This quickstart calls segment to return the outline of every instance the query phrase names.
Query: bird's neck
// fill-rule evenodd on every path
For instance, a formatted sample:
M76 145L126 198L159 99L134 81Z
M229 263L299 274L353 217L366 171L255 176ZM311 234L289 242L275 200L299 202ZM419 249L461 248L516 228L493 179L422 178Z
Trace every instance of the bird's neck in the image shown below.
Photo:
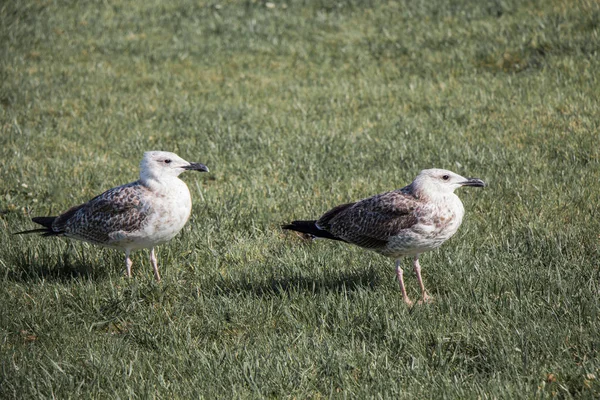
M410 192L417 198L422 201L437 203L444 203L453 204L460 201L457 195L453 192L449 191L445 192L441 192L438 190L432 189L426 186L416 186L410 185Z
M181 185L185 185L185 183L175 176L163 176L159 177L151 175L140 176L140 181L142 185L143 185L152 191L158 192L161 191L168 191Z

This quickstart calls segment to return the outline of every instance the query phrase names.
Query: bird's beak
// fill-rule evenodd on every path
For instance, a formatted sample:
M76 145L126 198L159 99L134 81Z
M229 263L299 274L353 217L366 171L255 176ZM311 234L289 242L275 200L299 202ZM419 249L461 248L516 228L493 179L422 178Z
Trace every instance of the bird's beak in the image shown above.
M209 171L208 167L204 165L205 164L191 162L189 165L183 167L183 169L188 170L193 170L203 172L209 172Z
M478 178L467 178L467 180L460 183L462 187L463 186L468 186L481 187L485 187L486 185L484 181Z

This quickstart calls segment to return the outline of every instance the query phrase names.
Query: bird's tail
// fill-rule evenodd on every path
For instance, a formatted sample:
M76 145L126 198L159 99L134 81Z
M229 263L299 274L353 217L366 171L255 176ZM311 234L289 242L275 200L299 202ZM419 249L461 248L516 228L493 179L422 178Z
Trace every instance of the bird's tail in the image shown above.
M17 234L41 233L41 236L56 236L61 234L52 230L52 225L54 221L57 217L55 216L51 216L49 217L36 217L32 218L32 221L38 224L43 226L43 228L36 229L18 232L14 233Z
M309 235L316 238L325 238L333 240L344 241L344 240L335 236L329 232L318 227L315 220L308 221L294 221L289 224L280 226L282 229L295 231Z

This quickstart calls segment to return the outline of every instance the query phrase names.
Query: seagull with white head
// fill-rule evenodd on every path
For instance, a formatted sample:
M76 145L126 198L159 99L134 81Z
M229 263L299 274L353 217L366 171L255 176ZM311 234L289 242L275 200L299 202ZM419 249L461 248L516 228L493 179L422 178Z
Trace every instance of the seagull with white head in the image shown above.
M411 184L400 189L380 194L352 203L348 203L335 207L324 214L317 220L295 221L281 228L300 232L318 238L325 238L347 242L376 252L396 260L396 272L404 302L408 305L412 305L405 288L400 258L406 256L413 256L413 267L417 277L423 302L427 302L433 299L426 291L422 280L419 259L421 253L436 249L456 233L462 222L464 214L464 206L454 191L461 186L485 187L485 183L479 178L466 178L445 169L427 169L420 172Z
M146 248L150 249L150 259L156 280L161 281L154 248L172 239L183 227L190 217L192 205L190 193L187 186L178 176L185 171L193 171L208 172L208 168L203 164L186 161L174 153L161 151L149 151L144 153L140 166L140 179L134 182L113 188L83 204L71 208L59 216L32 218L33 222L40 224L43 228L20 232L18 234L39 232L43 236L62 236L80 240L99 245L124 250L127 277L131 277L132 262L130 258L131 251Z

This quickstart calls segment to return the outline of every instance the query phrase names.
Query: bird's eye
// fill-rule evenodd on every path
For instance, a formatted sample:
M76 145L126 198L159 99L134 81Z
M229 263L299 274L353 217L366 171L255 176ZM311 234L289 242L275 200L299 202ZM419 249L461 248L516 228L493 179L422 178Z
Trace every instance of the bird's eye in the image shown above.
M447 181L448 179L449 181L450 176L448 175L444 175L443 174L442 179Z
M163 161L165 162L163 163L169 164L173 161L171 159L167 159Z

